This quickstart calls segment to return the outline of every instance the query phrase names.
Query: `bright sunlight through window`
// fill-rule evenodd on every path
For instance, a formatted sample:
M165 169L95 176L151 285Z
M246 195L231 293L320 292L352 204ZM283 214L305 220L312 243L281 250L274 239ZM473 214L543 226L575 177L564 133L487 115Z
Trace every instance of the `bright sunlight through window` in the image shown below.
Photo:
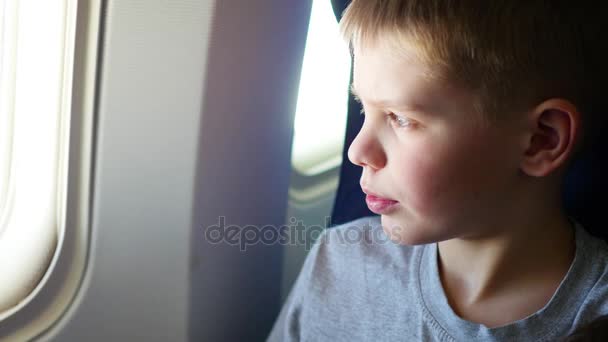
M348 46L339 33L339 28L330 1L326 0L314 0L309 27L299 91L294 130L294 141L292 151L292 165L298 172L307 176L312 176L328 170L341 164L348 105L348 90L350 78L351 60Z
M71 92L71 72L76 0L0 0L0 278L0 321L15 312L33 298L43 284L50 262L56 254L63 233L63 217L65 172L67 157L67 137Z

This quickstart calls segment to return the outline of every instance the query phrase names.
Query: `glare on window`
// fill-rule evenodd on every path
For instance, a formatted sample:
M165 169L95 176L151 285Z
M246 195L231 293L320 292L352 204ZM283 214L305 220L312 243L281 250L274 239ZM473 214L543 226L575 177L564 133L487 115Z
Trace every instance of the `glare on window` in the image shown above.
M347 43L341 38L338 25L330 1L324 0L314 0L311 16L300 83L294 130L294 141L292 151L292 165L299 173L309 176L318 174L341 164L348 103L348 90L350 78L351 60Z

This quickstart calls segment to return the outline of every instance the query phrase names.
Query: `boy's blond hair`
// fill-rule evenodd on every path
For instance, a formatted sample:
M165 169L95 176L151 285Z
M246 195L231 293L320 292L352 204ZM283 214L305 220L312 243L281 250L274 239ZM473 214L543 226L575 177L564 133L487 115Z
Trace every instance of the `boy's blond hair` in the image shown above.
M354 47L376 42L380 38L393 44L397 54L400 46L413 46L422 60L437 71L437 75L468 88L478 95L477 111L491 123L512 113L531 109L545 100L556 97L570 100L583 114L583 125L587 134L603 120L604 114L598 112L599 91L606 75L603 57L598 51L605 50L605 19L600 15L606 15L604 1L526 0L353 0L344 13L341 23L342 34Z

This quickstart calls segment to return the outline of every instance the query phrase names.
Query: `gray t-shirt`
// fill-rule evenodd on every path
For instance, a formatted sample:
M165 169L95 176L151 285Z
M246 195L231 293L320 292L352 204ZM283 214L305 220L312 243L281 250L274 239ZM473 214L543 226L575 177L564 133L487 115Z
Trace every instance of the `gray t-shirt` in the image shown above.
M589 235L578 223L575 228L576 254L570 269L548 304L537 312L523 319L501 327L491 328L465 320L456 315L449 305L442 287L437 269L437 243L415 246L400 245L389 240L382 230L379 217L360 219L341 226L325 230L314 244L269 336L267 341L527 341L556 341L570 334L577 328L608 312L608 247L606 243Z

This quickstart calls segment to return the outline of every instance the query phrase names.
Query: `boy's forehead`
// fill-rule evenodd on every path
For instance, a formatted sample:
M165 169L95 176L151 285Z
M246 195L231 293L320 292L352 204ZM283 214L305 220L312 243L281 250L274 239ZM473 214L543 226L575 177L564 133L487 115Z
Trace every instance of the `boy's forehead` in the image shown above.
M419 63L425 61L426 59L425 47L421 46L407 36L393 33L388 33L384 35L371 36L364 38L360 38L353 40L352 44L353 54L355 57L370 52L380 52L386 54L388 58L393 58L410 62L415 62Z
M370 45L358 49L354 55L354 68L353 83L351 89L354 95L367 100L378 102L383 102L390 99L394 101L402 98L404 94L411 92L415 92L421 88L427 88L432 86L435 81L429 77L430 71L428 67L415 58L404 53L397 53L389 46L375 45Z
M446 81L445 70L438 60L434 61L430 58L428 53L421 47L414 43L409 39L400 39L393 37L391 38L371 39L353 44L354 70L355 85L356 83L356 78L368 71L383 74L382 72L386 71L392 74L397 73L401 74L403 73L412 74L422 80L429 81L437 80ZM354 88L359 89L356 84Z
M442 72L438 66L434 68L413 55L404 50L396 52L390 44L368 45L362 46L354 51L354 64L353 83L351 87L352 93L365 103L380 107L404 108L409 110L422 111L436 113L452 110L455 103L459 103L467 107L472 103L473 94L464 87L460 87L441 76Z

